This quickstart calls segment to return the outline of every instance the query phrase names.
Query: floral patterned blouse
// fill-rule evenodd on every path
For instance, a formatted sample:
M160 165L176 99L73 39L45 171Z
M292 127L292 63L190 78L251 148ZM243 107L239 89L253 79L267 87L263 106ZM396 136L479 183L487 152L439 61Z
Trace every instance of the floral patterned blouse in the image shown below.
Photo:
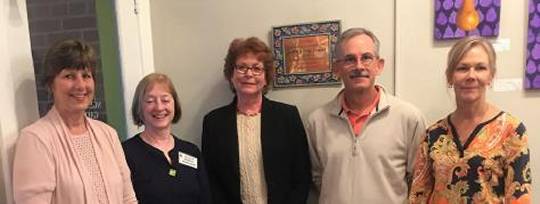
M498 115L487 121L478 125L464 144L460 142L456 129L450 120L450 116L437 122L427 130L427 136L418 149L410 194L410 203L449 203L453 204L470 203L530 203L532 190L531 181L531 171L529 163L529 157L528 140L525 127L518 119L505 112L500 112Z

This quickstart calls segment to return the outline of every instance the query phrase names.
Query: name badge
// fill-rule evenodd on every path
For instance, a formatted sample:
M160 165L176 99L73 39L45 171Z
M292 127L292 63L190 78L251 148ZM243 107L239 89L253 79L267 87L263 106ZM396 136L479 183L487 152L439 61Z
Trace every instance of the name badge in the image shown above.
M197 162L197 158L182 152L178 152L179 163L193 168L196 169L197 169L198 164Z

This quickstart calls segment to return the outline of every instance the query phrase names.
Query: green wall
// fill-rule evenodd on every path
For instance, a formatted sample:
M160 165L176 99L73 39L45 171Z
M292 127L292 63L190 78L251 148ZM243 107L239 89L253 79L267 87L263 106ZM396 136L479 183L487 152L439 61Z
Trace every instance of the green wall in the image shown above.
M97 25L98 29L102 68L104 84L106 111L109 125L110 125L116 129L121 140L127 139L126 119L124 108L124 103L121 73L118 46L118 42L116 26L116 19L114 13L114 1L104 0L96 0L96 5Z

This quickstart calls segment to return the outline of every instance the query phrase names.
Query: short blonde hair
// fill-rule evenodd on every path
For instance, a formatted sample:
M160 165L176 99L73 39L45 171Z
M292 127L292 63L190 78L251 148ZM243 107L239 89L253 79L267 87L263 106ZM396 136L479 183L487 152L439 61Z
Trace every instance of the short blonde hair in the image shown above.
M485 50L488 55L489 66L492 71L492 78L496 72L496 54L493 47L491 43L484 38L477 36L469 36L464 38L463 38L454 44L450 51L449 50L448 56L447 65L445 73L447 79L447 83L450 83L452 75L454 72L457 66L467 52L473 48L473 47L480 46Z
M159 73L151 73L143 78L138 84L136 88L132 103L131 111L134 124L138 126L144 125L143 109L142 105L144 101L144 95L148 92L150 88L157 84L163 84L167 87L169 92L172 96L174 100L174 110L175 112L173 118L172 123L176 123L180 120L181 116L181 108L177 93L172 82L167 75Z

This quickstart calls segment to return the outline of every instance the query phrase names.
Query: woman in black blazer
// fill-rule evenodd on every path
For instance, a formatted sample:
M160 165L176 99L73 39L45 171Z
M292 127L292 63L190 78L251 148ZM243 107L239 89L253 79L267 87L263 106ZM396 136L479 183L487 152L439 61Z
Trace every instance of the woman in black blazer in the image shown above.
M231 104L213 110L204 117L202 140L202 150L208 173L212 195L213 203L220 203L235 204L239 203L250 204L266 203L271 204L282 204L305 203L311 181L310 165L305 132L297 107L267 99L264 95L272 79L273 65L273 59L269 48L259 39L253 37L246 39L236 39L230 45L224 67L224 74L236 96Z

